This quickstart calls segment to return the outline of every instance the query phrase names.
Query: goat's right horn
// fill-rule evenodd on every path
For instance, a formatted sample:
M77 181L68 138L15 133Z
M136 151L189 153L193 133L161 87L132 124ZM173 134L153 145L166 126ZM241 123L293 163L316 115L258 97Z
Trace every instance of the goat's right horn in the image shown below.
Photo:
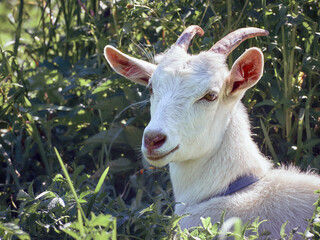
M175 46L178 46L186 50L187 52L190 43L192 39L196 34L199 36L203 36L204 34L204 32L202 28L196 25L191 25L183 31L183 32L177 40L175 44Z
M270 33L268 31L263 29L251 27L247 27L249 28L241 28L230 33L217 42L209 51L211 52L224 54L224 55L228 56L237 46L245 40L249 38L252 38L258 36L266 36Z

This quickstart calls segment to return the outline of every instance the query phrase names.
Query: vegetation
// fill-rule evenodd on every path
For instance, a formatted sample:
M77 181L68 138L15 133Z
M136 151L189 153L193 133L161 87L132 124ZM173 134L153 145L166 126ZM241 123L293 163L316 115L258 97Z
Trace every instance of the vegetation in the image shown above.
M169 239L176 235L179 239L212 239L222 232L233 235L235 239L242 239L245 232L251 230L250 240L259 238L257 230L263 219L247 224L235 219L233 232L222 227L224 221L223 214L219 223L210 223L210 219L203 219L203 226L188 230L181 230L177 222L182 216L173 215L174 202L167 169L155 169L141 162L139 150L143 129L149 120L148 95L145 89L126 80L112 72L102 55L105 44L111 44L131 55L148 60L172 45L185 27L195 23L205 29L205 37L194 39L190 50L192 54L209 49L213 43L229 32L241 27L251 26L268 29L271 36L248 40L239 46L228 59L230 65L247 47L256 46L264 51L266 61L264 75L256 87L247 92L244 101L251 117L255 138L264 154L272 157L275 164L294 164L304 169L310 168L320 171L320 110L319 106L320 48L320 2L313 0L210 1L206 0L156 1L44 0L0 1L1 34L0 39L0 238L10 239ZM320 238L319 201L314 215L310 221L310 228L301 238L309 237ZM283 239L289 237L282 231Z

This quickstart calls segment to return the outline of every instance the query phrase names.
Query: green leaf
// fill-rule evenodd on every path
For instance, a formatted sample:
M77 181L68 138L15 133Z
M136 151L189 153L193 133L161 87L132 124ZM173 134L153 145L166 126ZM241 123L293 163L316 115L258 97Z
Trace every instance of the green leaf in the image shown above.
M312 148L319 144L320 144L320 139L311 139L303 143L303 148L308 149L308 148Z
M150 206L144 209L139 212L139 217L144 214L148 212L149 212L153 211L155 206L153 202Z
M101 226L106 227L111 226L109 225L113 223L113 217L110 215L105 215L101 214L97 216L94 215L94 213L91 213L91 220L88 222L88 226L93 227Z
M49 203L48 206L48 210L50 210L54 209L57 205L58 204L60 204L60 206L65 207L65 204L62 198L58 197L53 198Z
M288 221L286 221L281 227L280 234L281 238L284 238L286 235L285 230L286 226L288 223Z
M29 194L24 191L25 190L20 189L18 192L17 196L17 200L21 200L32 199L32 198Z
M89 195L90 193L91 195L91 191L89 190L85 190L87 191L81 191L80 195L79 196L79 200L87 201L84 199L83 198Z
M275 106L276 104L271 100L266 100L262 101L254 105L255 108L265 106Z
M29 184L28 189L28 193L33 199L35 197L33 189L33 185L34 181L33 181Z
M91 199L90 200L87 211L86 216L88 217L90 212L91 212L92 207L97 196L97 195L99 192L104 182L109 170L109 167L107 167L104 171L100 178L96 187L95 188L94 193Z
M64 225L61 229L61 230L67 234L75 239L80 239L80 236L78 236L77 232L71 229L69 229L69 225L71 224L68 223Z
M45 196L49 198L56 197L56 194L54 192L50 191L45 191L43 192L38 195L37 196L35 199L40 199L40 198Z
M28 233L27 233L23 231L14 223L1 223L0 221L0 229L4 230L5 232L5 236L2 237L6 237L3 239L11 239L10 234L17 236L20 240L29 240L31 239Z
M207 229L212 227L211 218L209 217L205 218L201 217L200 219L204 228Z
M104 171L100 178L98 183L94 191L94 194L97 194L100 190L108 173L109 169L109 167L107 167Z
M94 94L102 92L107 92L105 91L110 90L112 82L111 80L107 80L107 81L103 83L92 92L92 94Z
M260 118L260 124L264 134L265 140L269 149L270 152L275 162L279 162L279 161L274 149L269 136L265 126L262 120Z
M117 159L110 161L109 160L110 173L114 173L123 172L127 170L132 169L134 166L132 162L129 159L125 158L117 158Z
M72 111L73 109L68 107L55 105L51 104L40 104L36 105L32 105L32 107L30 106L33 112L41 111L45 110L49 111L53 111L57 110L62 111Z
M75 182L77 177L78 177L81 172L85 169L85 166L84 165L80 165L76 167L73 172L72 177L72 181Z

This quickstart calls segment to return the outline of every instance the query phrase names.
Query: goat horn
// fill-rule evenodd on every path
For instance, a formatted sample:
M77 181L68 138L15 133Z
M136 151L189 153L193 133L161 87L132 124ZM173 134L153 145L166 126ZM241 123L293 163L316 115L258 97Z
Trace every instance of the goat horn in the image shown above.
M183 31L183 32L177 40L175 44L175 46L178 46L186 50L187 52L190 43L192 39L196 34L199 36L203 36L204 34L204 32L202 28L196 25L191 25Z
M268 31L263 29L251 27L247 27L249 28L241 28L237 30L230 33L226 36L217 42L209 51L211 52L223 54L227 56L239 45L245 40L249 38L252 38L258 36L265 36L270 35Z

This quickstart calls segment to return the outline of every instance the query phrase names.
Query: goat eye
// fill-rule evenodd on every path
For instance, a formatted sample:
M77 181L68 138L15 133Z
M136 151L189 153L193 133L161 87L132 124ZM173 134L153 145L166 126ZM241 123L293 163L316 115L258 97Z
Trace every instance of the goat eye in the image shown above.
M209 101L215 101L216 100L218 96L217 93L213 92L208 92L202 99Z

